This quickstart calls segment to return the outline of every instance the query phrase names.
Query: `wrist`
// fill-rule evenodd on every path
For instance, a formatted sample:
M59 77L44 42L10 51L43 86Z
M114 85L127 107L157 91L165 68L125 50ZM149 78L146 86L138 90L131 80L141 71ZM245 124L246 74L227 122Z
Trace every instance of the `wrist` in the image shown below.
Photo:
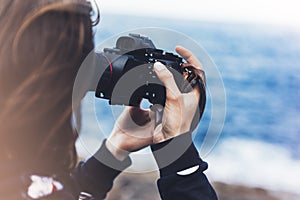
M153 139L153 143L155 144L163 142L173 138L181 135L185 133L190 132L190 126L186 125L185 124L180 127L179 127L176 129L169 129L164 126L161 124L159 124L154 132Z
M180 133L179 131L180 134L190 132L190 123L186 123L182 125L180 129Z
M120 161L122 161L126 159L129 155L129 152L124 150L123 150L114 144L117 144L111 141L113 139L108 139L107 141L106 139L105 145L106 147L114 157Z
M180 135L172 139L156 144L151 145L151 149L160 171L160 176L165 176L170 174L174 174L181 171L198 165L201 171L207 170L207 163L202 161L192 139L191 133L188 132Z

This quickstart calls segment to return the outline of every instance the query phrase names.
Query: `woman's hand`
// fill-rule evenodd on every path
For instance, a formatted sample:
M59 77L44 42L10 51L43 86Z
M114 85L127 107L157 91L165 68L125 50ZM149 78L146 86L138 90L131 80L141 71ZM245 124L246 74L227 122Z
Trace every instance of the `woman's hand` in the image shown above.
M115 157L120 160L124 160L128 155L131 152L137 151L145 147L150 145L152 142L152 137L154 129L155 124L154 119L154 113L149 110L144 110L140 108L136 107L126 107L115 123L113 130L106 142L106 146Z
M163 107L162 123L155 127L155 112L150 110L146 110L136 107L126 107L125 109L116 122L112 132L106 142L106 146L115 157L120 160L124 160L130 152L133 152L141 149L153 143L158 143L177 136L183 133L190 131L192 121L197 110L200 97L200 92L196 86L190 93L181 93L176 84L172 74L162 63L155 63L154 70L160 80L162 81L166 88L166 101L164 109ZM186 49L178 46L176 49L177 53L181 55L187 62L181 67L191 66L191 65L198 69L202 69L202 65L192 53ZM152 106L156 107L157 105Z
M161 81L162 81L166 88L166 101L165 106L163 110L162 123L158 125L155 129L153 137L153 142L158 143L177 136L183 133L190 131L193 119L198 107L200 97L200 93L198 87L193 88L192 92L186 93L181 93L179 89L176 84L172 74L163 64L159 63L155 63L154 70ZM194 55L189 51L183 47L177 46L176 49L177 53L181 55L187 62L181 67L192 66L198 69L202 70L202 65Z

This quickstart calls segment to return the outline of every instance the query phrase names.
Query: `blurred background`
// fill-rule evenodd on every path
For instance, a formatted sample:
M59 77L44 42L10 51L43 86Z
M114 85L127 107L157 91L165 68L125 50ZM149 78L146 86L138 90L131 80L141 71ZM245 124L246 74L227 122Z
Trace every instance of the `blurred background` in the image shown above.
M148 27L154 27L176 31L192 39L204 49L214 62L224 85L226 97L224 104L226 108L226 113L224 123L216 125L222 128L219 138L211 151L203 153L201 149L207 128L213 120L211 100L210 98L200 126L194 133L194 140L202 156L209 164L209 168L206 172L209 179L213 182L220 199L299 199L300 193L300 55L300 13L298 12L296 0L275 1L265 0L240 1L236 0L220 1L215 0L205 1L187 0L183 1L167 0L137 1L139 0L122 1L112 0L99 2L101 20L95 29L95 40L96 46L111 37L126 31ZM103 138L107 136L113 126L115 115L107 101L94 98L94 93L89 93L84 100L83 113L83 127L77 145L79 155L83 158L90 156L97 148ZM123 173L116 181L115 187L107 199L143 199L147 200L159 199L155 181L158 176L157 171L148 170L144 173ZM153 160L146 160L143 167L152 170ZM208 88L215 83L208 78ZM173 41L169 39L175 46L178 41ZM215 88L211 87L210 93L214 92ZM91 108L92 103L98 112ZM99 123L101 127L102 133L99 133ZM175 49L165 49L171 52Z

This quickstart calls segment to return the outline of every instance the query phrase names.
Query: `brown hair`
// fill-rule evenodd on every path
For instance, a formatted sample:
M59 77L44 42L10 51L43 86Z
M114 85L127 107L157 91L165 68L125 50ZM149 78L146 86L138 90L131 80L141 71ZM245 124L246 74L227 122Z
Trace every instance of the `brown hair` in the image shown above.
M89 4L82 0L2 0L0 10L0 25L1 29L0 36L0 109L0 158L2 167L6 166L7 170L1 170L0 176L26 172L54 174L72 169L76 163L75 141L77 137L71 126L72 110L72 93L73 83L81 63L85 57L93 48L92 23L90 17L91 10Z

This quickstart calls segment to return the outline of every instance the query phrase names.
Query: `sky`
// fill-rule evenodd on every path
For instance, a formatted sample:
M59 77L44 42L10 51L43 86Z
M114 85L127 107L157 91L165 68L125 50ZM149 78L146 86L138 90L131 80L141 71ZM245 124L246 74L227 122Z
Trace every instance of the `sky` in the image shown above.
M237 0L180 0L182 1L174 0L153 0L149 1L135 0L96 0L98 3L102 14L120 14L151 17L163 17L176 19L176 18L197 20L201 20L221 22L248 23L255 23L277 25L291 27L294 29L300 30L300 2L297 0L253 0L249 1Z

